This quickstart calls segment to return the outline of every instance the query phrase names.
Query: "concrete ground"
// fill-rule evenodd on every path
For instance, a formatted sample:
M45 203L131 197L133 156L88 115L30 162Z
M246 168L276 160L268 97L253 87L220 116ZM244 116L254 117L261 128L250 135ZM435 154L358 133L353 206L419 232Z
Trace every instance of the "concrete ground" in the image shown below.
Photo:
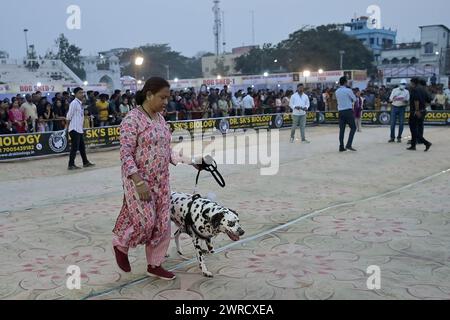
M450 128L440 127L426 128L426 136L435 144L429 153L424 153L422 146L415 152L406 151L406 144L387 144L388 128L367 126L356 138L354 145L358 152L340 154L337 150L337 127L308 128L309 145L289 143L289 132L281 132L280 154L281 168L276 176L261 176L258 166L220 166L228 185L222 191L208 174L203 174L200 183L200 193L216 192L219 202L238 211L246 234L238 243L233 243L225 236L219 236L215 242L217 253L207 257L207 266L216 276L211 279L202 277L195 259L186 262L178 257L172 243L166 265L178 275L175 281L167 282L146 277L146 261L143 247L131 251L132 273L127 275L118 271L111 248L112 229L122 204L119 154L117 150L90 154L90 159L97 164L97 168L67 173L67 158L61 158L0 164L0 299L231 299L235 300L308 299L450 299ZM189 167L172 168L172 188L177 191L192 192L196 173ZM66 268L71 265L80 266L82 274L81 290L68 290L66 286ZM381 273L381 288L373 291L367 287L369 266L379 266ZM193 256L193 249L189 239L184 236L182 244L186 255Z

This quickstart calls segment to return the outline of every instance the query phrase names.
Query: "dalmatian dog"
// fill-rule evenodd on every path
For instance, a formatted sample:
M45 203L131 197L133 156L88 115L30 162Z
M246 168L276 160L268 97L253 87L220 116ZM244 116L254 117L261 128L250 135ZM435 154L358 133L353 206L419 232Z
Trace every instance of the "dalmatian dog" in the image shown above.
M175 234L175 240L178 253L181 257L184 257L181 251L179 239L182 233L188 234L192 238L198 262L204 276L207 277L213 277L212 273L208 271L204 259L204 254L214 254L214 249L212 239L221 233L225 233L232 241L239 241L241 236L246 232L240 227L239 218L237 213L210 200L202 198L198 195L190 195L182 193L171 193L171 220L176 224L179 229ZM206 244L208 250L203 250L199 243L202 239Z

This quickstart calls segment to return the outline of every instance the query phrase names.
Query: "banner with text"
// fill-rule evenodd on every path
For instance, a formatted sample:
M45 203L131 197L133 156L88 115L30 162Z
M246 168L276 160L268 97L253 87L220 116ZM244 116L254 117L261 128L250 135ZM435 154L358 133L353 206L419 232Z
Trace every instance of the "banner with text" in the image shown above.
M70 138L66 131L57 132L9 135L0 135L0 161L64 154L70 152ZM197 129L203 133L208 131L225 134L241 129L278 129L291 127L293 122L292 114L272 114L268 115L259 115L186 121L168 122L174 136L182 132L187 132L191 134ZM88 148L101 148L116 147L120 145L120 126L93 128L85 130L85 143ZM339 112L308 112L307 117L307 124L339 124ZM364 111L362 115L362 122L366 125L389 125L391 117L390 112L382 112ZM425 125L450 125L450 111L433 111L427 113L425 119ZM404 118L409 119L409 111Z

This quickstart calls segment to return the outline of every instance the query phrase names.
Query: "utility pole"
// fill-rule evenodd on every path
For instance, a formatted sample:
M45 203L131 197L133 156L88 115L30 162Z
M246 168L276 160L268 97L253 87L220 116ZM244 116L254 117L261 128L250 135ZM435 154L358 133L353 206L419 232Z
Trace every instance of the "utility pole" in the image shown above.
M252 44L254 47L255 43L255 22L254 11L251 11L252 19Z
M222 11L222 40L223 50L223 54L226 54L226 46L225 23L225 13L226 12Z
M214 14L214 21L213 32L215 39L215 50L216 56L217 58L220 54L220 41L221 23L221 19L220 0L213 0L214 6L212 10Z
M26 46L26 58L27 60L29 56L29 52L28 41L27 34L29 30L28 29L24 29L25 38Z

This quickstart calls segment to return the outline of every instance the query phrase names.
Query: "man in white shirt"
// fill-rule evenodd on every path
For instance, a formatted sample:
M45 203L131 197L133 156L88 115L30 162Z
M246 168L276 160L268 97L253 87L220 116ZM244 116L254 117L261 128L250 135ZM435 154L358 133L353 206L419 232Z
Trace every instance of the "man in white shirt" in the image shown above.
M246 116L252 115L253 114L253 110L255 107L255 103L252 94L253 89L252 88L248 88L248 92L246 96L243 98L242 102L242 106L244 110Z
M302 142L305 143L310 143L306 138L305 134L306 122L306 113L310 107L310 101L308 96L304 92L304 88L303 84L299 84L297 88L297 92L292 96L289 105L293 112L292 114L293 122L291 133L291 137L290 142L293 143L295 139L295 134L297 127L300 127Z
M444 94L446 98L446 102L447 106L446 108L447 110L449 106L450 108L450 83L448 87L448 88L444 90Z
M240 115L242 100L242 91L240 90L234 94L231 101L232 103L233 116L238 116Z
M402 134L404 129L405 111L409 103L410 97L409 91L406 89L407 81L403 78L399 87L394 89L391 94L390 99L389 99L392 104L391 117L391 137L389 143L395 142L395 131L398 118L399 120L399 131L397 137L397 142L400 143L402 142Z
M38 116L37 109L36 105L32 102L32 98L30 94L27 94L25 98L26 102L21 105L20 110L25 114L25 118L27 121L31 121L32 127L32 131L36 133L36 121L38 120Z
M85 145L84 138L84 110L82 102L84 96L84 92L82 88L77 88L74 90L75 98L70 105L66 118L68 122L65 129L68 129L71 140L71 149L69 161L68 170L75 170L82 169L75 165L75 160L77 152L79 150L83 161L84 168L92 167L96 165L89 162L86 155Z

